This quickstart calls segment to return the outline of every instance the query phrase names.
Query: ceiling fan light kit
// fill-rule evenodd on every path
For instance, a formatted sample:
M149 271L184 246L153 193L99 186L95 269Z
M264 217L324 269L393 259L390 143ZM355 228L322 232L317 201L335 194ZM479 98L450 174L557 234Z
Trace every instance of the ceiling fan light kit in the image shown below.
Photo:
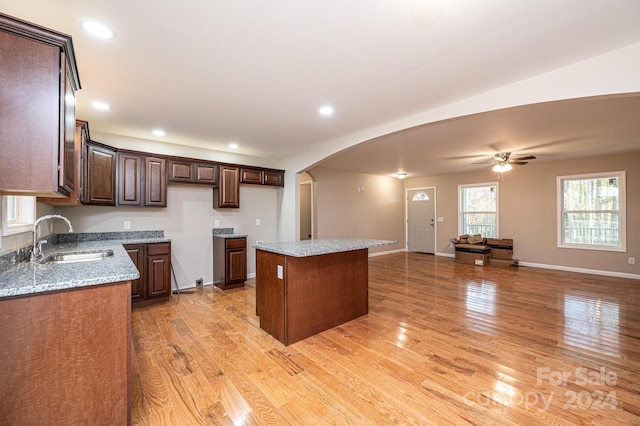
M499 153L494 156L492 161L496 163L492 166L492 170L499 173L503 173L512 170L512 164L519 165L524 165L529 163L523 160L532 160L537 158L531 155L523 157L511 159L511 152L505 152L503 153Z
M510 164L506 163L499 163L495 165L492 170L496 172L502 173L505 172L512 170L512 166Z

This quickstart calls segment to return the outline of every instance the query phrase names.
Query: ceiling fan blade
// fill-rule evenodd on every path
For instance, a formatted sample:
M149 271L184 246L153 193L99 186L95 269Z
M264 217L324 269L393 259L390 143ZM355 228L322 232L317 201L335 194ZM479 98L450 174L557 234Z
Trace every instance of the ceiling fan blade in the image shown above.
M524 161L509 161L509 164L522 165L528 164L528 162Z
M531 160L536 159L536 157L532 155L530 155L528 156L522 157L513 159L513 161L518 161Z

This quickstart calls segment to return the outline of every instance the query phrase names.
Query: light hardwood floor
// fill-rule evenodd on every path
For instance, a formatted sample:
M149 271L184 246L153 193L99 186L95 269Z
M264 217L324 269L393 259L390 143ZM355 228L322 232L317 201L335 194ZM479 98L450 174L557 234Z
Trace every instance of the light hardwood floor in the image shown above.
M382 425L511 424L515 425L564 424L640 425L640 281L538 269L493 266L483 267L457 264L451 259L413 253L398 253L369 259L369 314L348 323L286 347L261 330L255 312L255 283L248 280L246 288L224 291L211 287L173 297L169 303L132 310L133 341L132 412L133 425Z

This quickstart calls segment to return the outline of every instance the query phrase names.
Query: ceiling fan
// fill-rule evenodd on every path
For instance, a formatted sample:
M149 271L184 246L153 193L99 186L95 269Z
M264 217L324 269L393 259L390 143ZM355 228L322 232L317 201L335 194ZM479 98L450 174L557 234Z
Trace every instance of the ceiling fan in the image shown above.
M496 172L502 173L508 171L512 169L512 165L523 165L528 164L529 160L537 159L532 155L516 158L511 158L511 152L496 153L490 161L488 161L492 163L492 170Z

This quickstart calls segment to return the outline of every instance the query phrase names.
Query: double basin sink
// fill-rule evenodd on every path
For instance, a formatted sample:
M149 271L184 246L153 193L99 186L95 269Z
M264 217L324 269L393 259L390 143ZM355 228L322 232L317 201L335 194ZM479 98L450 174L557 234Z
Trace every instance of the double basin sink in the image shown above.
M101 260L109 257L113 257L113 250L110 249L106 250L96 250L76 252L62 252L49 255L40 260L40 263L69 263Z

